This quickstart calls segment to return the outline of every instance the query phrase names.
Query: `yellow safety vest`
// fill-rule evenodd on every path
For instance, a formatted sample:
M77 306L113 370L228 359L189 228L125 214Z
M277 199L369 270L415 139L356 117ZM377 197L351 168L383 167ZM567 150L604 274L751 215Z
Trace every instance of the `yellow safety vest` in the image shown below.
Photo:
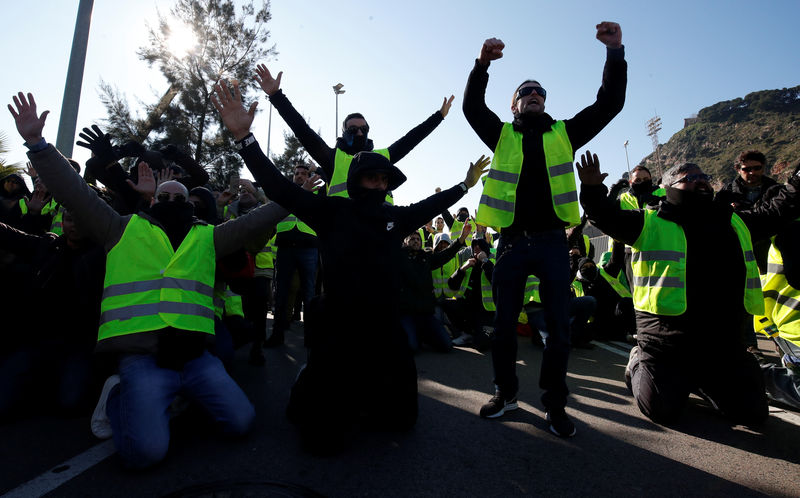
M450 232L451 240L455 240L460 238L465 222L462 222L457 219L453 221ZM472 228L469 234L465 240L465 245L470 245L473 238L476 232L476 224L472 219L468 218L466 223L468 223Z
M514 131L512 123L504 123L495 151L488 177L485 183L478 210L476 221L484 226L507 227L513 223L516 203L516 191L523 164L522 134ZM553 206L556 215L571 227L580 224L580 214L578 206L578 196L572 162L574 158L573 151L563 121L557 121L542 137L547 171Z
M274 260L276 252L275 245L276 236L275 234L259 252L256 256L255 261L256 266L261 269L267 269L274 268Z
M644 209L644 225L640 236L632 246L633 298L635 309L659 315L675 316L683 314L686 310L686 239L682 226L659 217L656 210ZM746 270L744 305L748 313L755 315L763 315L764 305L757 265L754 258L749 230L739 216L732 212L731 225L737 235L744 258Z
M441 267L432 270L433 286L434 294L437 298L443 296L446 298L451 298L456 296L457 291L450 289L447 283L449 278L458 268L458 259L457 256L450 260Z
M640 208L637 198L629 192L624 192L619 196L620 208L623 210L635 210ZM659 197L666 197L666 192L664 188L659 188L652 192L652 195Z
M768 254L768 265L763 287L765 307L765 315L772 320L777 327L779 336L796 345L800 346L800 290L796 289L790 285L784 272L782 252L774 245L774 238ZM799 229L796 220L793 225L795 229Z
M161 329L169 326L179 329L214 334L214 292L216 257L213 236L214 227L209 225L194 225L175 252L164 230L135 214L128 223L118 243L109 251L107 258L98 341L118 336Z
M339 196L349 198L347 187L347 182L349 170L353 157L337 147L334 162L334 171L330 183L327 187L327 192L328 196ZM382 155L390 160L388 148L371 151ZM388 194L386 198L387 202L393 204L392 194Z
M480 279L481 285L481 299L484 309L488 311L495 311L496 309L493 299L491 284L486 277L485 273L481 271ZM466 291L469 287L469 281L473 267L471 267L466 270L465 275L460 288L455 297L463 297ZM494 263L494 258L490 256L490 260Z
M540 279L534 275L529 275L527 279L526 284L524 298L523 302L525 303L532 302L541 303L541 299L539 293Z
M624 298L628 298L632 297L630 290L625 286L616 278L615 278L606 272L603 267L599 266L597 268L599 273L609 284L620 297Z

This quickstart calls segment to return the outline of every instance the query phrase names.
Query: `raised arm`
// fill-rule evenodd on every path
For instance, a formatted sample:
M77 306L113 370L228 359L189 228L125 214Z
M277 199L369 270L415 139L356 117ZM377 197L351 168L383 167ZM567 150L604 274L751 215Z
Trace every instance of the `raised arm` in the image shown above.
M445 96L441 108L424 121L388 147L390 161L394 163L398 162L431 133L444 119L447 115L454 99L452 94L449 99Z
M632 245L638 238L644 225L644 216L642 210L622 210L616 200L608 199L606 187L602 183L607 174L600 171L599 161L596 155L592 155L589 150L581 158L581 162L576 164L581 184L580 201L590 222L604 233L617 240Z
M27 99L21 91L17 96L13 97L16 110L9 104L8 107L15 120L18 132L30 150L28 156L39 175L46 184L56 200L65 206L79 222L83 230L99 243L110 249L121 237L126 221L101 199L96 194L75 171L65 158L52 145L48 145L42 134L48 110L38 116L34 96L28 92Z
M622 34L619 24L612 22L602 22L596 26L596 38L606 46L607 57L603 72L601 88L597 92L596 101L581 111L572 118L565 120L565 127L574 151L581 148L595 136L620 112L624 105L627 79L627 64L624 58L624 48L622 44Z
M435 194L419 202L406 207L396 207L402 214L398 220L398 232L403 233L409 233L415 230L429 219L440 213L459 200L472 187L477 183L482 175L488 172L489 157L481 156L475 163L471 163L468 169L465 180L449 189Z
M335 149L328 146L324 141L307 123L301 114L296 110L280 88L280 83L282 76L282 72L278 73L277 77L273 77L267 67L263 64L258 64L256 71L255 80L267 94L272 104L309 154L322 168L328 178L332 177L334 167Z
M234 83L232 93L224 81L215 86L215 93L212 97L212 101L219 112L223 122L229 129L241 147L240 154L248 168L264 190L267 197L301 218L307 223L312 224L311 219L319 210L323 198L303 189L289 180L275 168L274 164L267 158L250 132L250 128L254 118L257 102L253 102L248 110L243 107L238 84Z
M501 39L490 38L483 43L479 56L469 76L462 105L462 109L467 120L470 125L484 143L493 151L499 139L503 124L496 114L487 107L485 101L485 93L488 82L488 69L490 61L500 59L505 46Z

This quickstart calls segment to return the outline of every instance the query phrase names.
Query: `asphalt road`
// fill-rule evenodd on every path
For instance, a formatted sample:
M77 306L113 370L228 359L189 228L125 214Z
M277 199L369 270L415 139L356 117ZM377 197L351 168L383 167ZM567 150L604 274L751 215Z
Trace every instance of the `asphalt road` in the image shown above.
M601 343L590 349L575 349L570 359L568 384L572 392L567 411L577 425L577 437L565 440L549 434L539 399L538 377L542 353L521 337L518 366L520 409L495 420L482 420L476 412L492 393L490 356L465 348L443 355L424 350L417 356L421 413L415 430L404 434L360 433L341 456L321 458L303 453L294 429L283 416L291 384L305 357L301 327L295 326L286 347L266 351L267 365L259 368L246 364L247 350L239 351L235 376L255 404L258 416L255 430L245 439L230 441L215 433L210 425L189 416L175 424L169 455L160 466L140 473L123 470L110 442L99 442L90 434L88 418L65 420L44 416L0 427L2 458L0 468L0 494L7 496L310 496L521 496L525 495L606 496L703 496L800 495L800 415L775 408L767 423L757 431L728 424L701 399L693 397L680 424L667 428L654 424L640 414L622 379L627 356L625 345ZM344 386L341 395L356 405L361 401L358 385Z

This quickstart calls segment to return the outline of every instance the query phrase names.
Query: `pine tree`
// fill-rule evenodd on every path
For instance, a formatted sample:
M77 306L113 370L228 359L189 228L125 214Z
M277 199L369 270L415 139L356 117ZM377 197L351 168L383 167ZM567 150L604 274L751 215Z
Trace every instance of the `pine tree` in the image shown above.
M221 80L238 80L245 100L249 102L254 98L252 77L256 64L267 60L276 54L274 46L267 46L269 35L266 25L271 17L267 1L257 11L252 1L241 6L239 13L232 0L177 0L168 17L159 14L157 27L148 27L149 43L138 51L139 57L160 71L170 85L156 103L144 105L144 119L132 113L123 94L109 84L101 83L101 97L109 113L105 124L109 132L120 142L132 139L143 143L149 148L159 148L168 144L174 144L188 149L197 162L209 170L212 184L223 187L233 172L238 172L242 163L233 146L233 137L222 124L210 100L214 85ZM186 54L173 54L170 37L183 24L195 35L196 43Z

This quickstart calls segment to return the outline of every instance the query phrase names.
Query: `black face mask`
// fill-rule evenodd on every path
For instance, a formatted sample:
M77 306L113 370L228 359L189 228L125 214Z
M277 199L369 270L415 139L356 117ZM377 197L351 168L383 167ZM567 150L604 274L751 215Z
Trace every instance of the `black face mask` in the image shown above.
M459 213L457 217L457 220L461 222L465 222L467 220L468 216L468 214L461 212L463 213Z
M705 210L711 207L714 196L713 191L709 192L697 190L693 191L682 190L671 187L665 187L666 198L669 203L682 209L697 210Z
M593 266L582 268L579 273L579 278L586 281L590 282L595 280L598 274L597 267Z
M646 194L652 192L653 188L652 180L646 180L641 182L637 183L631 185L631 192L636 196Z
M150 207L149 212L164 228L174 248L178 247L191 227L193 219L194 206L188 202L166 201L168 202L159 202Z
M368 138L366 134L360 135L353 135L347 132L344 132L342 137L347 145L347 147L353 150L361 151L366 149L367 142Z

